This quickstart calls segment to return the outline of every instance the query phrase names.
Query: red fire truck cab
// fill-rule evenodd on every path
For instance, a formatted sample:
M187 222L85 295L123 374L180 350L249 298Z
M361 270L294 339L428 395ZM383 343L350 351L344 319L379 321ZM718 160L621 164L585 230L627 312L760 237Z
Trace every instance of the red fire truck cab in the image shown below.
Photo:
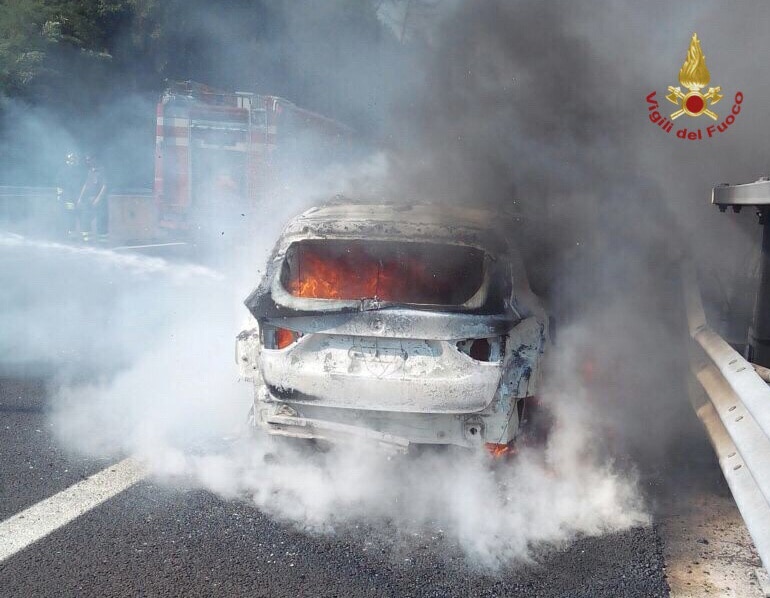
M164 229L189 230L197 223L228 217L256 207L274 185L294 175L307 173L308 169L342 158L352 144L352 130L339 122L301 108L282 98L242 92L224 92L190 81L171 84L163 94L157 107L155 174L153 193L160 227Z

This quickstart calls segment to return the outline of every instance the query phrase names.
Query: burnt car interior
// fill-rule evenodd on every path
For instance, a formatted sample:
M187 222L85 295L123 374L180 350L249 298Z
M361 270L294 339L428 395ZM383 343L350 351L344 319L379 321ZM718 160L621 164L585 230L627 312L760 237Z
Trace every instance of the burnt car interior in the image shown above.
M467 303L483 285L485 252L474 247L428 243L376 241L367 241L360 239L328 239L324 240L306 240L295 243L290 247L283 267L282 284L294 297L340 300L378 299L387 302L429 305L461 305Z
M406 241L327 238L299 240L290 245L274 271L264 278L265 292L259 288L245 302L256 318L322 313L382 309L393 306L402 306L417 310L487 314L505 314L508 310L507 299L511 293L511 273L507 261L478 247L448 243L426 243Z

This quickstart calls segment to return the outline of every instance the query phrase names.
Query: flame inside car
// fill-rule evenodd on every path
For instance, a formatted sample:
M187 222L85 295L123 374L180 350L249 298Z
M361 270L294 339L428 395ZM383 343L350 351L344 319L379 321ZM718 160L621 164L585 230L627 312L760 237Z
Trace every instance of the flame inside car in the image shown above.
M475 248L458 245L439 245L427 243L401 243L355 240L307 240L292 246L284 275L284 285L293 296L305 298L343 300L376 299L384 301L414 304L434 304L457 305L465 303L481 287L485 252Z

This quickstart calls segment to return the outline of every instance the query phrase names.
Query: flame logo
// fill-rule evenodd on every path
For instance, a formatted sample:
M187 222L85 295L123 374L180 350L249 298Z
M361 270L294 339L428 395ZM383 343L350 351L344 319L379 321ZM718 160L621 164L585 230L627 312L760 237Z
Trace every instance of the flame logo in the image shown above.
M702 51L699 40L696 33L694 33L691 40L686 59L681 68L679 74L679 80L681 85L693 91L699 90L710 82L710 74L705 61L705 57Z
M704 56L696 33L694 33L691 40L686 59L680 70L679 77L680 84L690 91L685 94L680 87L668 86L669 95L665 98L680 108L670 115L671 121L685 114L692 117L697 117L701 115L705 115L712 119L717 121L718 115L708 108L722 99L721 87L711 87L704 95L700 90L710 82L710 74L706 65Z

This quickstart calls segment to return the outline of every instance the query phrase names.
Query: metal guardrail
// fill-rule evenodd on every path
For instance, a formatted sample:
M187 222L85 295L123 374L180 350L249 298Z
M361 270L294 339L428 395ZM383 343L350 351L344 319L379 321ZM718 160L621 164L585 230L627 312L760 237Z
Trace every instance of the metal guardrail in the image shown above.
M34 187L12 186L0 186L0 200L8 202L25 202L37 199L56 200L58 195L58 188L54 187Z
M77 213L72 198L62 197L62 190L56 187L0 186L0 229L28 236L39 236L63 239L72 239L72 233L77 230ZM157 219L157 210L151 189L144 188L111 190L107 197L109 229L111 242L126 245L146 244L158 240Z
M55 187L34 187L12 186L0 186L0 203L6 210L22 210L33 204L40 201L53 202L57 200L59 189Z
M694 270L690 269L684 273L685 286L684 290L689 333L691 339L690 356L691 371L706 394L698 399L691 393L693 405L707 432L735 501L766 569L770 568L770 387L755 370L753 366L708 326Z
M62 208L59 201L59 190L55 187L36 187L0 186L0 228L21 234L30 235L43 233L54 229L61 216L59 212Z

